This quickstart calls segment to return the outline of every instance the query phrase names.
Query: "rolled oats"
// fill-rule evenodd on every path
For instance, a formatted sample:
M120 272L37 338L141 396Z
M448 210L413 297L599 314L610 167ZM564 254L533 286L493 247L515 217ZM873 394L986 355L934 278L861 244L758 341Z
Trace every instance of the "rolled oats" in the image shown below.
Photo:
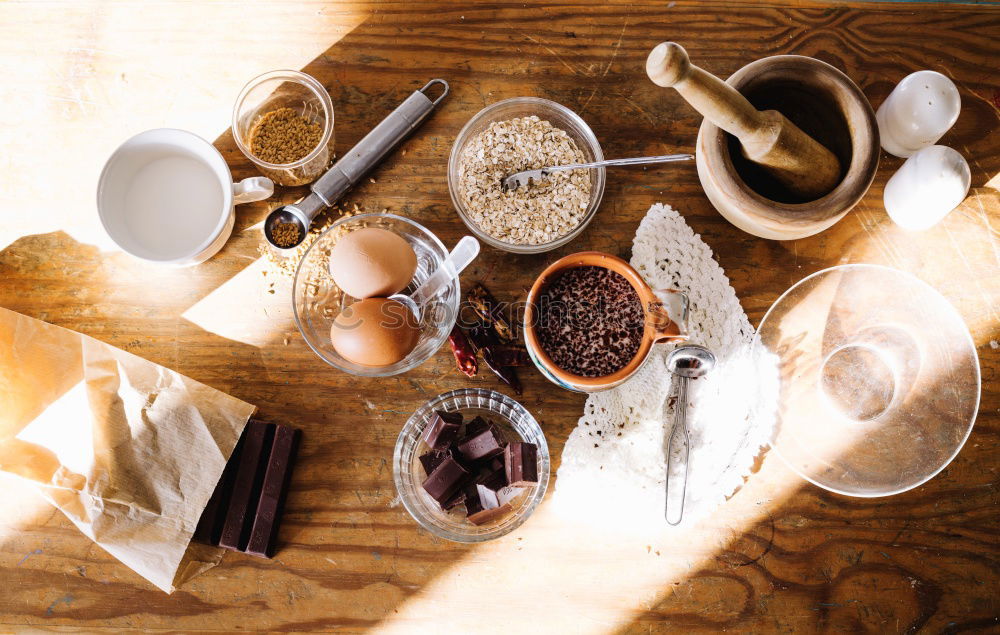
M589 169L581 169L555 172L541 182L507 192L501 188L501 179L514 173L548 166L584 162L585 158L575 142L565 131L535 115L492 123L482 132L471 139L461 155L459 165L460 198L473 222L487 234L501 241L513 244L537 245L550 242L570 232L582 222L590 202L591 182Z

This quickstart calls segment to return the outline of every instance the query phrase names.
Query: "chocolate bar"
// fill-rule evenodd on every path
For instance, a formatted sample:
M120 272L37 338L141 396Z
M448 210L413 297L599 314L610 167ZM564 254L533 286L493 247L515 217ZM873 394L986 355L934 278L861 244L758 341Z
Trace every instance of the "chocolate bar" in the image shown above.
M458 443L457 449L462 458L470 462L495 456L503 452L505 442L496 427L488 423L486 428L480 431L475 431L471 434L467 433L466 437Z
M238 551L244 550L248 541L253 518L263 482L264 471L260 466L265 459L274 434L274 425L252 420L247 425L246 435L228 508L220 539L219 546Z
M444 504L452 495L466 483L469 477L469 472L450 456L447 456L434 470L421 485L429 495L440 504Z
M214 545L218 545L229 504L233 485L245 436L241 435L236 444L230 459L226 464L222 474L200 518L192 539L199 542Z
M515 442L507 445L504 451L504 465L507 477L507 484L514 486L533 486L538 483L537 464L537 447L534 443Z
M282 513L293 464L301 434L299 430L278 425L275 432L273 445L270 452L259 502L246 550L248 554L271 558L274 553L280 517Z
M463 417L459 412L450 413L442 411L435 411L423 432L422 437L423 441L433 449L444 449L451 445L458 437L461 427Z
M281 516L301 433L298 429L251 420L247 425L231 456L198 524L193 540L263 557L273 556Z

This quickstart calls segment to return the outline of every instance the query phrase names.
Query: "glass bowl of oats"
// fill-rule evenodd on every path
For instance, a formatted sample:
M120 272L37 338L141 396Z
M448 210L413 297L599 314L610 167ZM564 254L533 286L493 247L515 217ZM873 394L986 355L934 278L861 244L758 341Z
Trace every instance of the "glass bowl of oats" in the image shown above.
M442 265L449 252L434 234L415 221L391 214L362 214L341 218L315 240L302 257L295 275L293 286L293 308L295 321L303 337L312 350L331 366L356 376L383 377L404 373L420 365L436 353L448 337L456 321L461 297L458 278L422 308L419 323L419 334L415 346L398 362L386 365L366 365L353 362L339 353L333 344L331 329L338 315L357 301L339 288L330 272L330 254L336 244L353 232L363 228L377 228L391 232L404 239L414 252L417 264L411 280L401 293L410 294Z
M334 111L330 95L319 81L307 74L291 70L275 70L256 77L244 87L238 97L233 111L232 132L237 145L244 155L253 162L261 173L282 185L293 186L310 183L324 173L334 157Z
M542 253L565 245L579 235L593 218L602 199L605 185L605 168L596 168L554 172L543 181L507 192L501 187L501 179L514 173L554 165L600 161L604 159L600 145L592 130L575 112L553 101L532 97L519 97L501 101L484 108L467 123L457 136L449 158L448 181L452 202L464 222L479 239L495 248L516 253Z

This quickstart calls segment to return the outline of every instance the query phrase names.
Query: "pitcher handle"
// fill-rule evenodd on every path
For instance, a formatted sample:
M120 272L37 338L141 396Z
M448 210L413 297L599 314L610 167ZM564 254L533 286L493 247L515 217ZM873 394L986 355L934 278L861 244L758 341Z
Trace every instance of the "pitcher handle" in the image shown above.
M240 204L253 202L263 200L271 197L274 191L274 184L272 180L265 177L259 176L246 178L239 182L233 184L233 199L235 204Z
M685 341L689 335L687 327L689 308L689 299L686 293L671 289L652 290L658 301L650 303L647 314L654 327L656 342L672 341L676 342Z

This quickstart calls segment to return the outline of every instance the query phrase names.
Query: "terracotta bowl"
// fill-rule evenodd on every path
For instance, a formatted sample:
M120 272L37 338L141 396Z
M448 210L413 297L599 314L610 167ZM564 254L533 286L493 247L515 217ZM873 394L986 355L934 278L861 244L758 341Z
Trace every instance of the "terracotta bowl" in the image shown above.
M669 341L684 341L687 337L688 298L684 293L674 290L653 290L629 264L620 258L606 253L591 251L572 254L562 258L548 266L538 277L530 290L524 316L524 330L526 346L531 359L544 376L559 386L578 392L596 392L613 388L631 377L646 361L654 343ZM537 301L542 291L556 275L566 270L584 266L597 266L616 272L624 277L638 294L645 314L644 333L637 353L624 367L612 374L600 377L588 377L569 373L556 365L541 346L535 327L538 320Z
M739 91L759 110L777 110L836 155L841 165L842 179L832 191L816 200L801 200L793 196L762 168L743 157L737 140L707 120L703 122L698 135L696 156L700 181L710 201L725 218L744 231L767 239L788 240L810 236L830 227L850 211L868 191L877 169L880 145L876 119L871 106L858 86L839 70L817 59L802 56L784 55L765 58L748 64L728 78L727 82Z

